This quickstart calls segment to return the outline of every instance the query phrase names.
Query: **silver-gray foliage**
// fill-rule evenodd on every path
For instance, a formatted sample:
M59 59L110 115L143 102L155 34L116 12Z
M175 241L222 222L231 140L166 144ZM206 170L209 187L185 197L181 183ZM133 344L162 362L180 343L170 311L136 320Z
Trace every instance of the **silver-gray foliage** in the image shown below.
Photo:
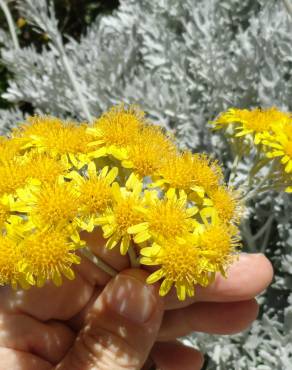
M22 119L22 114L17 108L18 104L25 102L31 104L36 112L42 112L60 116L88 119L99 114L117 102L139 103L155 121L176 132L183 147L216 153L217 157L228 165L232 158L223 141L211 135L206 123L221 111L232 106L242 107L273 106L292 111L292 18L281 0L122 0L119 8L113 15L98 17L78 41L60 34L53 7L46 0L19 0L18 4L22 14L39 31L47 34L49 39L48 45L38 52L33 45L19 50L15 49L7 34L0 29L1 59L12 75L3 97L16 106L13 110L0 111L1 130ZM251 250L265 252L274 263L276 275L273 285L260 298L262 306L260 317L250 329L243 333L233 336L220 336L196 334L185 340L203 349L210 357L207 369L266 370L292 370L292 211L291 198L287 195L275 197L267 195L258 201L249 223L244 231Z

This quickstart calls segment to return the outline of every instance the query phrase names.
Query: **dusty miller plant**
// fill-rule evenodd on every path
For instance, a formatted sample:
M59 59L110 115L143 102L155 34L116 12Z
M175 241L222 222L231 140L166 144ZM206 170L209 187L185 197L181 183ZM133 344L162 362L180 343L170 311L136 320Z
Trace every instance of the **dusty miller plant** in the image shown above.
M90 120L113 104L121 101L140 104L155 121L175 131L184 148L217 152L217 158L225 164L227 175L233 160L232 154L223 138L210 133L207 122L221 111L234 106L241 108L276 106L285 110L292 110L291 94L292 90L292 6L289 1L259 0L134 0L122 0L119 9L112 15L97 18L79 41L60 34L53 6L46 0L23 0L18 2L20 13L38 31L46 34L49 41L39 52L33 45L21 49L14 37L0 29L1 59L12 75L8 88L2 97L15 104L13 109L0 111L0 128L2 132L24 117L18 106L23 102L31 104L35 112L48 113L59 116ZM207 369L292 370L292 208L291 195L275 196L271 194L266 194L252 202L248 218L244 221L242 230L247 251L265 253L273 262L276 276L272 286L259 299L262 305L259 319L244 333L233 336L214 336L203 334L196 334L184 340L192 345L196 345L209 355ZM246 169L244 165L240 169L244 175Z

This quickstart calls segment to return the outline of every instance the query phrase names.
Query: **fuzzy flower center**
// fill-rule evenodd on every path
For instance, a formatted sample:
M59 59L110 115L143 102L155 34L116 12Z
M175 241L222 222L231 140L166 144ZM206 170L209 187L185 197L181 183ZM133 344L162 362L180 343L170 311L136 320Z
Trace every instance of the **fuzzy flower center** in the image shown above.
M120 235L126 235L129 227L142 222L143 220L142 216L134 209L134 207L139 205L139 204L129 197L128 199L124 199L119 202L114 208L115 220L116 220L117 230Z
M71 184L50 185L47 185L42 188L37 195L36 205L33 213L43 226L50 225L65 224L72 221L77 215L79 204L79 198L75 191L73 190Z
M80 195L80 203L84 212L92 215L103 212L111 205L112 201L112 193L111 188L108 183L105 179L100 179L94 178L86 181L82 183L79 189Z

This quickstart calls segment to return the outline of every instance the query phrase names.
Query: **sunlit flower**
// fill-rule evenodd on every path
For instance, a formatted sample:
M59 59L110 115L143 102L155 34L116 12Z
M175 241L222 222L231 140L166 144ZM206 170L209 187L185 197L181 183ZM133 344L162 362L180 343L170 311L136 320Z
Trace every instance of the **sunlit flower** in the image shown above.
M35 180L39 180L39 183L51 183L51 184L56 182L60 176L64 176L67 173L71 166L67 164L62 161L57 160L51 157L46 154L41 154L36 152L32 152L27 155L27 161L26 168L27 176ZM36 183L36 181L33 182Z
M279 111L277 108L273 107L272 108L264 109L256 108L252 110L242 109L235 109L237 108L229 109L228 111L221 114L219 116L213 123L216 127L220 128L226 126L230 124L234 124L236 132L235 137L240 137L245 136L250 134L253 135L255 144L259 144L265 137L264 133L269 133L272 127L272 125L281 127L292 120L291 113Z
M88 145L92 140L92 136L87 133L87 124L77 124L73 122L63 122L62 120L47 116L37 116L28 118L28 122L20 127L16 133L25 136L32 147L36 147L40 153L46 152L47 153L54 157L60 157L65 162L69 161L78 168L87 163L88 159L86 155L93 150Z
M19 270L19 263L22 261L23 257L20 249L16 242L7 236L2 235L0 234L0 285L4 285L9 284L15 289L19 283L22 287L26 286L25 281L23 274Z
M107 152L121 159L126 159L126 147L137 139L140 129L145 122L144 113L138 107L133 105L127 108L122 104L112 108L95 121L93 128L89 128L88 132L93 135L95 141L92 144L107 148ZM94 151L91 156L95 157Z
M195 292L194 285L199 283L204 286L208 284L208 278L202 268L200 261L199 247L188 242L183 243L179 243L173 240L169 240L161 246L155 243L150 247L141 248L141 263L145 265L158 266L158 270L153 273L147 278L147 282L150 284L163 279L159 291L160 295L164 296L169 292L173 285L175 286L179 300L185 300L186 296L193 297Z
M40 187L29 187L18 191L18 194L20 201L15 203L15 210L22 212L29 213L31 220L36 227L48 229L51 226L58 227L62 226L63 227L71 225L73 228L77 220L78 211L80 204L79 196L73 184L69 182L58 182L54 184L45 183Z
M5 163L6 162L13 160L16 156L21 154L23 146L25 145L23 141L21 139L15 138L8 138L1 136L0 137L0 163L1 165Z
M112 187L113 195L113 204L105 213L102 217L97 218L97 223L101 225L103 230L104 238L108 239L106 245L107 248L112 249L120 242L120 251L122 255L126 254L130 245L132 238L131 234L128 231L131 226L138 224L144 221L143 215L138 210L141 206L141 196L142 184L137 179L133 180L136 177L132 174L126 183L128 189L131 182L131 191L120 187L118 183L113 183Z
M154 191L149 192L147 207L140 208L144 216L144 222L133 226L128 229L128 232L135 234L134 239L135 243L141 243L151 238L155 240L167 239L176 240L177 237L183 238L185 234L192 231L193 223L192 216L197 213L197 207L187 207L187 199L186 194L182 191L178 197L174 191L168 191L164 199L159 199L156 192Z
M239 235L239 230L233 225L227 225L223 223L219 223L217 224L210 224L205 228L200 230L200 240L199 244L201 249L200 253L204 267L207 271L215 273L218 271L224 276L226 276L226 270L236 257L236 253L241 245Z
M284 166L285 172L290 173L292 172L292 135L291 137L285 134L284 130L276 136L271 136L268 138L263 142L267 148L267 157L270 158L281 157L281 162Z
M243 211L243 207L239 200L239 193L230 188L223 186L221 186L213 190L208 193L210 200L206 199L204 201L206 207L201 211L201 215L208 217L218 216L220 220L226 223L231 223L229 222L237 223L239 222Z
M162 129L157 126L148 126L143 127L138 135L133 142L130 143L127 148L128 155L126 159L122 161L122 166L124 167L133 169L135 173L142 177L146 176L150 176L156 173L160 168L163 163L167 162L169 157L177 152L177 148L171 139L163 133Z
M20 160L11 160L0 165L0 198L4 194L14 194L17 189L24 187L27 183L29 176L27 169L24 162Z
M197 192L200 196L203 196L205 191L217 186L222 180L222 172L216 161L212 161L205 155L193 154L190 152L184 152L180 154L172 156L168 161L164 163L158 173L162 178L156 181L156 185L167 184L170 188L181 189L187 192L193 191Z
M26 237L21 244L21 248L24 256L24 261L21 266L21 270L26 276L27 280L35 282L37 286L42 287L47 280L52 280L58 287L62 282L62 274L71 280L74 278L74 273L71 265L80 263L80 258L74 253L76 249L76 245L68 236L64 230L46 229L48 230L37 231Z
M13 202L13 197L10 195L9 195L6 194L1 197L0 198L0 233L1 235L1 230L10 216L11 214L11 206Z
M110 170L108 166L104 167L99 173L93 161L88 164L87 177L83 177L79 174L77 172L71 173L71 177L77 185L76 191L79 195L80 209L80 220L79 224L81 228L90 232L92 231L95 225L95 221L96 217L106 211L106 209L112 205L113 195L111 185L117 176L119 170L115 167Z

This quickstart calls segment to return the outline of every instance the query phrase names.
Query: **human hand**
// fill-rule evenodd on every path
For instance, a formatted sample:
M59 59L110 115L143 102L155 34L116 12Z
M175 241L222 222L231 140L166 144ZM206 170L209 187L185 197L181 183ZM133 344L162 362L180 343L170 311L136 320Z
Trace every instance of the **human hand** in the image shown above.
M132 370L141 368L149 355L160 370L177 370L200 369L203 361L200 353L175 342L176 338L194 331L222 334L231 334L245 329L257 317L258 307L254 297L268 285L272 278L272 266L263 255L241 255L239 261L233 264L229 271L228 280L218 276L213 284L207 288L197 288L196 297L180 303L173 293L163 299L159 297L157 287L148 285L144 283L147 272L139 270L126 270L129 266L128 258L119 254L117 250L109 251L102 247L102 239L97 233L86 235L87 242L103 260L122 273L112 280L92 263L84 258L80 266L76 266L76 279L72 281L65 280L63 286L58 288L49 283L43 289L33 288L27 291L14 291L7 287L0 288L0 369L25 370Z

